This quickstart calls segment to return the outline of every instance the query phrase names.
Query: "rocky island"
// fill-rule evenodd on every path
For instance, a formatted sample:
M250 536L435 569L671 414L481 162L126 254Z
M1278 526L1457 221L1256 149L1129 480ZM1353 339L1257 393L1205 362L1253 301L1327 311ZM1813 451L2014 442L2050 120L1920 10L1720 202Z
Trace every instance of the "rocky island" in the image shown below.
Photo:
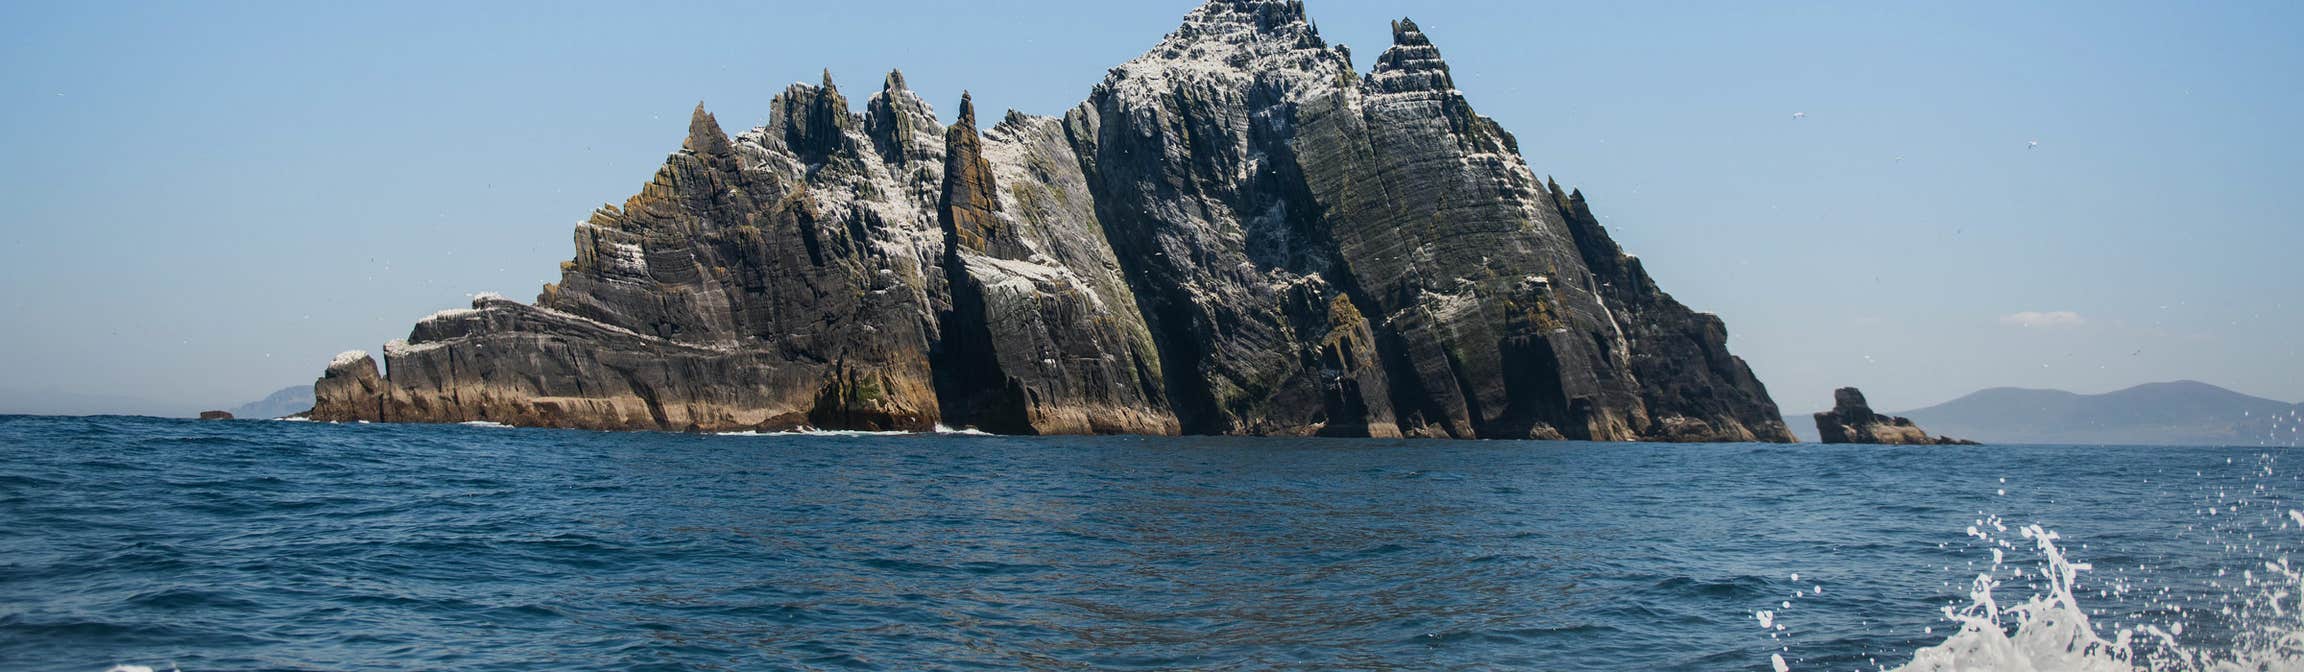
M1724 322L1678 303L1608 237L1582 193L1537 178L1511 134L1471 109L1434 44L1411 20L1394 24L1392 45L1361 75L1348 48L1327 43L1296 0L1210 0L1147 54L1113 69L1080 105L1056 117L1008 112L987 129L967 96L947 128L894 72L856 108L832 78L783 90L764 124L731 138L699 104L682 145L635 197L597 210L575 230L575 255L531 305L491 295L423 320L376 359L358 351L337 357L316 384L316 421L492 422L526 426L707 431L824 428L922 431L941 425L1012 434L1124 433L1689 441L1792 441L1767 390L1727 347Z
M1871 409L1863 393L1856 388L1842 388L1835 391L1835 406L1833 410L1814 414L1823 444L1931 445L1980 445L1973 441L1930 435L1907 418L1878 414Z

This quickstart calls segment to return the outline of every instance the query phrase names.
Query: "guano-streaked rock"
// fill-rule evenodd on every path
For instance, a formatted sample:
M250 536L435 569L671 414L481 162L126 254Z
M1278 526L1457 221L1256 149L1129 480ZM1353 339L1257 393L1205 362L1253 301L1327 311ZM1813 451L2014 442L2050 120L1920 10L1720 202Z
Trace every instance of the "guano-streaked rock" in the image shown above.
M492 297L420 321L407 340L386 346L383 376L367 358L338 359L317 387L316 420L491 421L533 426L714 431L799 427L918 430L944 424L1012 434L1140 433L1709 441L1790 441L1768 392L1728 350L1722 321L1679 305L1610 240L1581 197L1540 181L1510 134L1470 108L1436 45L1413 21L1401 20L1371 73L1358 75L1345 48L1327 44L1296 1L1210 0L1145 55L1113 69L1081 105L1056 118L1010 113L986 130L968 97L949 127L892 72L857 112L832 80L786 88L761 126L730 138L699 105L685 141L640 193L577 226L575 257L532 306Z

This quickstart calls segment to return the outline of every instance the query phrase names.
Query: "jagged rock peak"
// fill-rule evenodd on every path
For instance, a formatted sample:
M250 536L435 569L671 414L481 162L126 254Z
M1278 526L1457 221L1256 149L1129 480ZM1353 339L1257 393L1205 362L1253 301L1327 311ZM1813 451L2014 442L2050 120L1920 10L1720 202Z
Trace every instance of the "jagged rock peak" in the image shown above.
M693 111L687 137L682 147L691 152L702 154L709 153L725 153L729 146L729 139L712 114L707 111L703 102L699 101Z
M1164 95L1182 82L1231 82L1225 86L1260 78L1294 79L1306 91L1352 83L1349 55L1340 47L1330 47L1318 34L1317 26L1308 19L1300 0L1211 0L1186 15L1178 28L1141 56L1110 70L1097 95L1115 93L1131 103L1146 102Z
M1033 120L1040 118L1011 108L1006 111L1002 119L994 128L995 134L1014 134L1029 126Z
M1193 15L1209 20L1244 22L1263 31L1272 31L1296 26L1311 27L1302 0L1209 0Z
M928 104L908 88L901 70L892 70L884 79L883 88L866 102L864 130L883 159L893 164L910 164L917 161L940 162L942 126Z
M1430 41L1411 18L1404 18L1391 22L1394 46L1432 46Z
M1163 42L1164 47L1183 48L1190 44L1211 41L1233 43L1269 41L1295 48L1323 48L1325 44L1318 35L1317 27L1307 16L1301 0L1211 0L1187 15L1182 25Z
M1420 91L1447 91L1455 88L1447 65L1436 47L1412 19L1404 18L1392 23L1394 44L1380 56L1370 80L1378 91L1388 93Z
M958 119L947 131L943 190L938 214L940 224L951 241L954 255L961 249L1004 258L1021 258L1030 253L1017 238L1010 222L998 214L1002 209L994 170L984 155L984 142L978 131L976 114L971 94L964 92Z
M772 137L780 138L788 148L806 164L820 164L847 150L846 132L855 121L845 98L834 86L828 68L819 87L796 82L772 100L770 118L766 126Z

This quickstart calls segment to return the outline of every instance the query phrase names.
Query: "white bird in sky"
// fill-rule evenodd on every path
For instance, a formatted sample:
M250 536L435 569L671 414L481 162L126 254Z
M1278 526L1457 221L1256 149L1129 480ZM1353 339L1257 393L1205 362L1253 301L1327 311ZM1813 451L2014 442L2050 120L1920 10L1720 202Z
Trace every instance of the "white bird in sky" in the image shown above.
M2037 149L2040 145L2039 141L2035 140L2030 140L2032 141L2028 141L2027 149Z
M1792 114L1792 118L1799 119L1805 119L1807 115L1805 112L1796 112Z

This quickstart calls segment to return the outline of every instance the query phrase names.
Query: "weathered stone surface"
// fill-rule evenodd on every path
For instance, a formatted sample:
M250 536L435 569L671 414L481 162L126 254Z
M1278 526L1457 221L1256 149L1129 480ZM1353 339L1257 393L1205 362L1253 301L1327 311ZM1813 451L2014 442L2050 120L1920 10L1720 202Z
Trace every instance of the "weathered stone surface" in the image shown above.
M1833 410L1814 414L1823 443L1830 444L1927 445L1978 445L1973 441L1931 436L1906 418L1883 415L1873 412L1861 391L1855 388L1842 388L1835 391L1835 406Z
M1651 423L1641 431L1645 439L1678 442L1763 441L1791 442L1797 439L1781 419L1780 410L1747 364L1727 350L1727 325L1715 315L1692 311L1658 287L1637 257L1624 253L1599 223L1579 190L1563 193L1555 181L1548 186L1552 204L1565 222L1592 275L1591 280L1624 346L1608 356L1628 363Z
M393 393L379 374L376 361L365 351L349 351L336 356L315 384L315 405L310 415L316 419L331 420L385 420L383 410Z
M1342 54L1327 47L1303 16L1300 2L1210 2L1188 16L1185 24L1147 55L1115 69L1066 120L1097 199L1097 210L1159 344L1170 399L1185 430L1193 433L1397 435L1388 383L1365 311L1331 309L1346 291L1321 274L1335 263L1333 246L1315 238L1318 212L1287 156L1291 135L1287 115L1304 88L1358 87Z
M1622 340L1589 283L1550 281L1586 277L1576 246L1508 133L1474 112L1455 88L1438 51L1411 20L1394 24L1394 43L1361 86L1332 89L1301 103L1292 124L1301 129L1292 154L1312 194L1320 236L1333 240L1338 259L1330 275L1352 287L1379 315L1396 395L1395 406L1410 425L1430 423L1456 437L1624 440L1639 438L1648 421L1639 403L1636 381L1608 358Z
M1012 113L986 131L965 97L956 124L945 128L894 72L856 114L830 78L784 90L764 125L730 139L699 105L684 144L639 194L578 226L575 257L532 307L490 297L429 319L385 352L390 378L341 360L321 382L314 418L690 430L826 428L923 429L940 422L1004 433L1173 433L1709 441L1791 440L1764 388L1726 348L1722 322L1675 302L1609 240L1580 197L1539 182L1511 135L1470 109L1436 46L1411 20L1395 23L1393 46L1361 77L1342 46L1329 46L1293 0L1210 0L1148 54L1114 69L1083 104L1057 119Z
M945 316L944 365L937 367L948 414L957 422L1003 433L1107 433L1174 434L1180 430L1160 387L1160 357L1095 215L1092 196L1059 120L1011 114L986 137L980 136L972 103L964 97L957 122L946 131L945 197L938 217L948 238L945 270L950 275L953 310Z

